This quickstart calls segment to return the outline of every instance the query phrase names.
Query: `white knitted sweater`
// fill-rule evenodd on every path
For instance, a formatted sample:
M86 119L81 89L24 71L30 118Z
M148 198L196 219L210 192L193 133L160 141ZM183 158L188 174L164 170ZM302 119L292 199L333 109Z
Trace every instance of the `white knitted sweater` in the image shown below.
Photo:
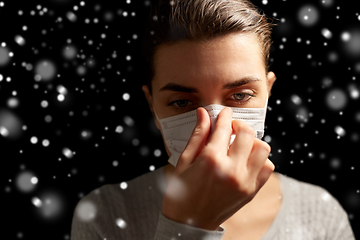
M161 206L166 186L164 166L154 171L147 173L128 182L126 188L117 184L108 184L94 190L80 200L74 212L71 234L71 240L120 240L124 239L145 240L170 240L174 239L199 240L221 240L226 230L220 226L219 231L211 231L178 223L164 217L161 213ZM322 187L300 181L276 172L280 179L282 194L282 201L280 209L271 226L261 240L331 240L355 240L346 212L336 199L326 190ZM237 239L242 239L240 235Z

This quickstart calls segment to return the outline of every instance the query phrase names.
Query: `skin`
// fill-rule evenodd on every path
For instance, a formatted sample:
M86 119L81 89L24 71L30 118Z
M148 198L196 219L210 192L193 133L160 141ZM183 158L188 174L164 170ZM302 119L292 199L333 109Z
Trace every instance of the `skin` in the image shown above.
M186 41L179 42L173 45L161 45L154 58L156 69L152 85L153 92L151 96L147 85L142 86L151 111L154 115L154 110L160 119L197 109L198 122L184 152L181 156L175 169L170 163L165 168L168 187L164 197L162 214L170 219L179 222L214 231L219 225L226 226L227 233L235 232L242 220L255 214L267 198L278 196L279 192L279 181L273 172L274 166L267 157L270 152L270 146L266 143L255 138L253 130L240 120L231 120L231 113L227 113L225 108L220 112L214 133L210 134L210 120L206 110L202 107L211 104L219 104L230 107L261 108L265 106L267 94L271 96L271 89L276 78L274 72L266 72L259 41L254 33L242 33L223 36L207 42L197 43ZM158 91L169 82L198 89L198 93L189 93L174 91ZM232 89L221 89L224 85L245 77L260 79ZM171 191L177 187L176 183L180 181L185 185L186 193L181 200L171 198ZM230 148L226 151L230 137L234 132L237 136ZM161 131L160 124L154 116L157 128ZM166 151L170 157L170 152L165 145Z

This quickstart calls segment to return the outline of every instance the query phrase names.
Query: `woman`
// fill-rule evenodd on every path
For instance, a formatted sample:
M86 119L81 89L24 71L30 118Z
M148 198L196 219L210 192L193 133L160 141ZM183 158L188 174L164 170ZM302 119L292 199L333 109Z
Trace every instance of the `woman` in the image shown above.
M276 78L274 73L269 70L269 51L271 43L270 33L272 25L264 14L260 13L249 1L241 0L193 0L189 1L161 1L153 5L146 31L143 48L149 76L143 90L157 127L161 131L170 164L127 182L127 187L109 184L93 191L79 202L74 215L72 229L72 239L305 239L355 239L346 212L334 197L323 188L288 177L274 171L274 164L269 160L270 146L261 140L268 98Z

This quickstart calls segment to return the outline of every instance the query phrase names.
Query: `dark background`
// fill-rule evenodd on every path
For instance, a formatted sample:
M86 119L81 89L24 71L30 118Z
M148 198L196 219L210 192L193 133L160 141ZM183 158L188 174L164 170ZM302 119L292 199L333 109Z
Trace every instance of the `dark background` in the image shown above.
M141 42L143 29L151 1L89 1L59 0L9 1L0 0L0 141L1 217L5 220L1 232L1 239L70 239L72 213L79 199L94 189L108 183L121 183L167 164L167 156L160 133L156 128L141 89L143 82L141 63ZM271 52L271 69L277 76L270 99L266 122L265 139L272 147L271 159L276 166L276 171L300 180L324 187L338 200L347 212L356 236L360 236L359 138L360 130L359 84L360 66L360 11L349 1L330 0L304 1L253 1L270 16L275 17L278 25L274 30L273 37L274 43ZM331 33L331 37L325 33L325 28Z

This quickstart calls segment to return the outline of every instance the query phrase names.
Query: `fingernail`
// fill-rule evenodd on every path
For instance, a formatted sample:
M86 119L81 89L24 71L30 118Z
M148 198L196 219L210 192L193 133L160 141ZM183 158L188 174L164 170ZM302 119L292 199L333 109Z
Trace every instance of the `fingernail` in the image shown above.
M227 107L227 110L230 115L232 115L233 112L231 108L229 107Z

